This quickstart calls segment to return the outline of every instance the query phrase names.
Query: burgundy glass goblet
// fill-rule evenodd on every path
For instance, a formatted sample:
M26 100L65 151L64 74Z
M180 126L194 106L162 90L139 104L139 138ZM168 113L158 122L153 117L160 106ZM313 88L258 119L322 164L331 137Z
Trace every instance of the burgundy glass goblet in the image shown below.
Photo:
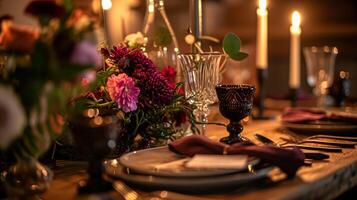
M255 91L255 87L251 85L243 84L238 85L216 85L216 91L219 102L219 109L221 114L226 118L230 120L230 122L227 126L227 131L229 132L229 136L221 139L220 142L228 144L232 144L237 142L241 142L246 141L240 136L241 131L242 133L243 127L240 121L250 114L253 107L253 96Z
M104 158L111 153L111 152L116 146L116 139L123 130L123 122L115 115L109 115L107 116L98 116L90 118L83 116L78 117L70 121L70 126L78 151L88 160L89 164L87 171L89 175L89 180L87 180L85 184L79 184L79 193L92 193L103 192L113 190L111 182L103 179L103 173L104 171L102 163Z

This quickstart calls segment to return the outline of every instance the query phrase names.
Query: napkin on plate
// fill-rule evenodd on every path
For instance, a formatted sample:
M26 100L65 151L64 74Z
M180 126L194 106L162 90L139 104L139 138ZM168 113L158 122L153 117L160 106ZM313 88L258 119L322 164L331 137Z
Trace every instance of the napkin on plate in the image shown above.
M316 108L288 108L283 112L282 117L282 121L285 122L299 123L318 120L335 120L347 122L352 122L356 123L357 121L357 114L355 113L340 111L328 111Z
M296 172L304 163L305 158L304 154L300 149L296 148L288 149L284 149L276 147L268 146L258 146L251 144L250 145L239 143L234 144L229 146L225 144L218 142L213 141L208 138L204 136L196 135L191 135L193 136L188 136L175 141L169 144L169 149L174 152L192 157L197 154L218 154L222 155L225 151L229 155L237 154L253 156L265 161L273 165L277 166L290 177L295 176Z

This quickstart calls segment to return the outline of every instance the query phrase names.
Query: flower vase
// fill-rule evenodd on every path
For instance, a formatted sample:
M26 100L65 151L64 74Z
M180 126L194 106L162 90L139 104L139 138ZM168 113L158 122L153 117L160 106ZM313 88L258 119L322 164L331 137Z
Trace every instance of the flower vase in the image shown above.
M147 55L157 66L160 70L168 66L177 66L176 61L177 55L179 52L179 48L176 36L174 31L166 14L164 0L147 0L147 5L143 28L144 39L145 41L144 51Z
M37 196L41 194L47 190L52 180L53 174L51 170L47 167L41 164L36 158L32 157L27 159L18 159L17 163L13 165L6 171L2 172L1 177L3 181L7 191L8 197L11 199L41 199Z

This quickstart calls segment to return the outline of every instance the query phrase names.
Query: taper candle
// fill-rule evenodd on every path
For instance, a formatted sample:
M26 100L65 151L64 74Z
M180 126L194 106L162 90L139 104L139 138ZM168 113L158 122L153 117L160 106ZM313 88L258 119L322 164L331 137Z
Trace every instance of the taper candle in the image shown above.
M300 87L300 36L301 32L300 23L300 16L299 12L295 11L294 11L292 15L292 24L290 28L291 37L290 46L290 61L289 80L289 84L290 88L296 89Z
M267 1L265 0L259 0L259 6L257 10L257 31L256 52L256 64L257 68L262 69L266 69L268 66L268 40L267 42L268 34L268 12L266 8L267 6Z

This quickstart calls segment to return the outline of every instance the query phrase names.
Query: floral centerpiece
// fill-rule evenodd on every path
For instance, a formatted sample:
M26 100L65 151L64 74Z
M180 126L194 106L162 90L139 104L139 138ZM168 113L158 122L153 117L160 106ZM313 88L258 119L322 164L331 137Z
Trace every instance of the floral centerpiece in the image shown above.
M91 46L84 36L93 28L90 18L83 12L72 7L71 1L65 0L60 5L53 0L32 0L26 8L25 13L35 18L38 22L39 27L32 27L14 24L9 16L2 18L0 40L1 63L0 74L0 141L0 149L5 150L17 159L18 163L9 169L3 176L10 192L19 195L33 194L44 191L48 186L48 182L51 178L49 170L37 162L37 158L43 154L48 149L52 142L61 132L65 121L64 118L68 112L68 101L85 88L79 82L80 78L86 70L101 62L95 46ZM32 185L37 183L38 187L33 189ZM88 23L81 23L85 17Z
M173 67L168 66L160 72L154 63L138 48L130 48L123 45L119 45L112 48L102 48L101 51L105 61L105 65L97 72L96 81L90 84L94 90L78 98L76 102L77 108L86 109L96 109L98 115L104 115L110 113L121 117L124 121L125 131L119 136L118 145L121 153L138 148L146 148L151 146L163 144L169 140L174 139L183 135L182 124L188 122L191 126L191 131L195 133L197 130L192 112L194 108L184 97L182 85L175 83L175 79L176 73Z

